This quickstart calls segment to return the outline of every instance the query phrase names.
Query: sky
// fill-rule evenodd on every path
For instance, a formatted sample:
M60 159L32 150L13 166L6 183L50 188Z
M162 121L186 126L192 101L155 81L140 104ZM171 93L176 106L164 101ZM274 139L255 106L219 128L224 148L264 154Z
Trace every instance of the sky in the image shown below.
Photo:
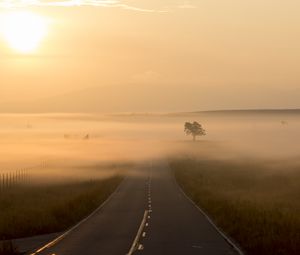
M165 95L169 99L155 107L155 111L166 111L263 108L299 108L300 86L299 64L300 60L300 2L296 0L253 0L249 1L231 0L196 0L192 1L174 0L86 0L44 1L40 0L0 1L0 51L0 100L2 104L12 102L21 106L23 101L46 99L92 88L99 87L98 92L109 96L108 89L111 94L111 101L115 100L114 92L134 87L139 88L123 95L130 101L138 100L147 101L148 92L161 98ZM3 33L6 27L5 14L26 11L42 17L46 25L45 33L36 48L31 52L20 52L12 47ZM140 109L137 103L133 111L149 111L154 110L145 103Z

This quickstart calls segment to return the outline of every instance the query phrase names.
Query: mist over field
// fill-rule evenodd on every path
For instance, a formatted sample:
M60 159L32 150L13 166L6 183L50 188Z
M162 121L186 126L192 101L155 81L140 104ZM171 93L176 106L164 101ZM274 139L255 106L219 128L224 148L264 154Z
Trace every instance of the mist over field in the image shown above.
M195 202L209 212L210 216L251 254L264 254L272 248L272 254L278 254L274 244L292 254L296 254L298 240L295 236L299 229L298 218L299 203L298 203L300 168L300 116L298 111L222 111L214 112L154 114L115 114L107 115L83 114L0 114L0 151L1 203L12 204L2 215L0 234L7 238L15 238L61 231L74 224L89 212L96 208L117 186L125 176L141 181L144 188L143 180L148 179L145 166L164 164L174 175L178 183ZM207 135L198 137L196 142L184 134L184 123L188 121L198 121L206 129ZM40 220L38 225L30 210L37 200L40 206L34 209L38 215L43 214L46 220ZM158 168L152 175L153 180L159 182L165 168ZM65 218L56 216L58 205ZM71 211L79 205L75 219ZM15 228L16 219L24 228ZM262 242L256 236L261 236L270 241ZM25 169L25 176L19 173ZM17 199L11 200L11 195ZM56 203L59 196L60 202Z
M75 175L79 172L88 173L93 168L88 166L102 165L104 176L111 171L111 167L106 166L118 162L129 162L143 160L152 160L158 158L164 158L168 156L190 154L214 158L236 158L289 159L290 164L297 163L300 150L300 117L299 113L281 112L264 113L258 112L205 112L207 113L173 114L132 114L110 115L74 114L48 114L40 115L4 114L0 116L0 138L1 144L0 171L7 171L15 169L34 166L46 162L48 171L53 168L61 175ZM183 128L185 121L194 121L195 120L202 124L207 132L207 136L198 138L198 142L194 143L190 142L191 138L184 135Z

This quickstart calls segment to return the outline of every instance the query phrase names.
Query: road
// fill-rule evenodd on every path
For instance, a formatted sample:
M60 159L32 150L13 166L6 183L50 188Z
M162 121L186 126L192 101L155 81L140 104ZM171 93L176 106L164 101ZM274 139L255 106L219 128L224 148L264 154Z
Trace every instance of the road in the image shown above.
M222 236L207 219L184 195L176 183L167 164L162 161L154 163L146 163L142 165L125 179L118 189L104 206L91 217L80 225L59 241L35 254L42 255L94 255L99 254L112 255L139 254L152 255L201 254L218 255L238 253Z

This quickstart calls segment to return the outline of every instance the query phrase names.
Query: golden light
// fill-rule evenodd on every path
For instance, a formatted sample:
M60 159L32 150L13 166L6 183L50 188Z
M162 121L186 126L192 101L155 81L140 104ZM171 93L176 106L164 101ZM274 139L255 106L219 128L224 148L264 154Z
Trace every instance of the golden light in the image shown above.
M7 13L2 17L1 22L1 27L2 33L9 46L14 49L22 53L28 53L32 52L36 50L42 40L45 36L47 32L47 22L43 17L31 12L19 11L17 12L13 12Z

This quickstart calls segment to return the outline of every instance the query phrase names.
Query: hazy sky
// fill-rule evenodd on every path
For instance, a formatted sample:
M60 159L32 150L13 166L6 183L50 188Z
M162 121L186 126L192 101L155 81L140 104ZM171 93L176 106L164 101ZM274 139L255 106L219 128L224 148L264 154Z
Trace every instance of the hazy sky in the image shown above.
M36 50L25 54L12 49L0 33L0 98L1 102L27 100L48 97L91 87L110 87L111 91L130 85L134 85L157 92L166 91L178 98L184 90L184 99L176 101L170 109L178 110L183 109L196 110L226 108L278 108L299 107L300 89L300 0L294 0L225 0L197 0L193 1L173 0L124 0L40 1L36 0L22 1L0 1L0 15L17 10L28 10L47 19L47 33ZM132 98L139 97L139 94L131 94ZM193 100L189 108L189 95ZM2 23L0 27L5 27L4 20Z

